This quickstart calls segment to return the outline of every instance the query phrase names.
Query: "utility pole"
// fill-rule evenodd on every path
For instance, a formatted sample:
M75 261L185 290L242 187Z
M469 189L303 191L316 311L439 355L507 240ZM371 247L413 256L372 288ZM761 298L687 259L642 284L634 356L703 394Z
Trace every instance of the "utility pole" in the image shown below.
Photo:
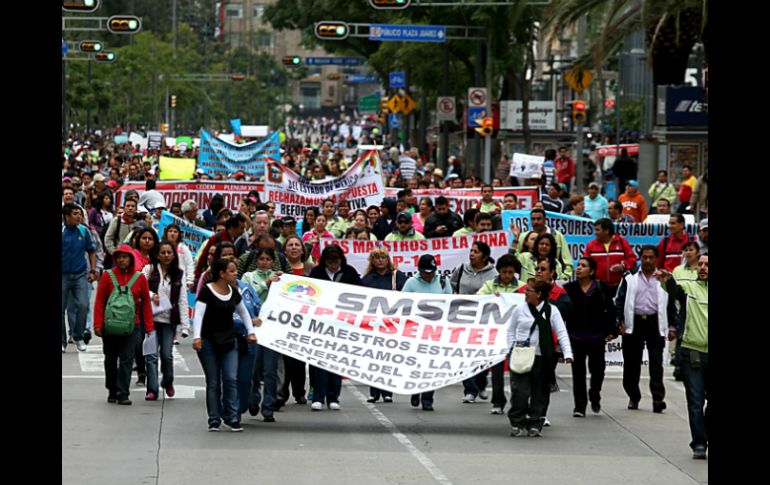
M448 132L448 122L445 121L440 122L441 128L440 153L441 153L439 167L446 172L448 169L448 153L449 149ZM442 95L447 97L449 94L448 82L449 74L449 52L446 42L443 46L443 66Z
M488 34L487 47L486 68L487 86L486 109L486 113L488 117L493 117L492 104L492 34L491 30ZM483 172L483 183L487 184L491 184L491 159L492 135L485 137L484 163Z
M481 165L482 149L481 144L482 138L480 134L474 131L473 134L474 138L474 146L473 150L474 154L474 169L472 175L480 177L481 175ZM478 40L476 44L476 52L475 79L475 86L479 86L483 83L482 58L484 53L482 40ZM489 93L487 93L487 98L489 97Z
M576 127L577 131L577 141L575 161L575 182L574 186L577 194L582 193L583 175L584 169L582 161L583 141L583 122L578 122ZM582 15L578 22L578 42L577 57L579 58L583 55L585 42L586 20L586 16Z

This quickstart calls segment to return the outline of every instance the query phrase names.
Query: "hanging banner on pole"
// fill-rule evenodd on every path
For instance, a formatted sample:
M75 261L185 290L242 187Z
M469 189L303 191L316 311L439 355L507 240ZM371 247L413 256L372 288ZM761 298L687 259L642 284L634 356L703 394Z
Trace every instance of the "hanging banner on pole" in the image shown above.
M242 171L253 178L260 178L264 176L266 158L280 159L280 145L279 136L277 132L270 135L264 139L259 141L241 145L236 145L214 137L209 132L204 130L201 137L201 146L198 167L210 176L221 175L227 176L238 171Z
M276 205L275 216L292 216L302 218L308 207L322 207L324 199L331 198L336 202L340 200L348 200L351 210L364 209L371 205L378 205L382 202L384 191L381 170L382 165L377 150L372 150L367 152L360 158L340 177L322 181L309 181L277 162L271 161L268 166L268 172L265 184L265 201L272 201Z
M284 274L274 283L260 312L261 326L256 328L257 339L261 345L342 376L395 393L409 394L434 390L460 382L502 361L508 352L507 327L516 306L524 303L524 296L519 294L503 294L499 296L451 295L433 295L402 293L324 281Z

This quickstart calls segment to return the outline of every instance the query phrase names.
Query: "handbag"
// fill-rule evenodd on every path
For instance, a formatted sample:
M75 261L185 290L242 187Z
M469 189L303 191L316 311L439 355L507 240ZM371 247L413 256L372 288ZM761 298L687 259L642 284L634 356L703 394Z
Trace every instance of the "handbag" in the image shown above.
M524 341L519 342L520 346L515 342L510 355L509 368L513 373L520 374L525 374L531 371L534 363L536 347L530 345L530 339L533 332L537 325L534 321L529 333L529 337Z

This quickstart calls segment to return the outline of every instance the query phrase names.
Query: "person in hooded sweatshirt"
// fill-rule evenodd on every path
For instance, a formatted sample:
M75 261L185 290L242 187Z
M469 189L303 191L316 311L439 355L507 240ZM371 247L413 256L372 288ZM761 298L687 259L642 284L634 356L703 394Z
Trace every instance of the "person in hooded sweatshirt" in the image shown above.
M498 272L491 257L491 249L487 244L481 241L477 241L472 244L468 263L464 263L453 270L450 279L454 294L475 295L487 281L493 280L498 276ZM486 389L487 383L487 369L474 376L463 381L464 392L463 403L474 403L477 396L484 400L489 397Z
M149 334L154 330L154 326L148 282L144 275L134 269L134 251L129 245L123 244L114 251L113 256L115 267L111 270L103 273L99 282L95 301L94 318L94 333L103 339L103 346L105 373L105 385L108 390L108 402L124 405L130 405L129 392L135 342L141 337L140 322L144 321L144 331ZM126 336L114 336L104 331L104 321L106 305L111 294L115 289L112 279L113 274L119 286L126 286L136 273L140 273L130 290L134 300L136 315L133 334Z

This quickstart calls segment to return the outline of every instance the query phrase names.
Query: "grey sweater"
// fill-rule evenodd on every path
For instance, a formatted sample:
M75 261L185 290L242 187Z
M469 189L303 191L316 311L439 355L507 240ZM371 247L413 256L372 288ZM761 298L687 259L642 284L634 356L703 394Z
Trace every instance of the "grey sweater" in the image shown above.
M486 281L493 280L498 274L493 263L489 263L482 269L478 273L474 270L469 262L456 267L451 274L451 285L454 293L466 295L474 295L483 285Z

